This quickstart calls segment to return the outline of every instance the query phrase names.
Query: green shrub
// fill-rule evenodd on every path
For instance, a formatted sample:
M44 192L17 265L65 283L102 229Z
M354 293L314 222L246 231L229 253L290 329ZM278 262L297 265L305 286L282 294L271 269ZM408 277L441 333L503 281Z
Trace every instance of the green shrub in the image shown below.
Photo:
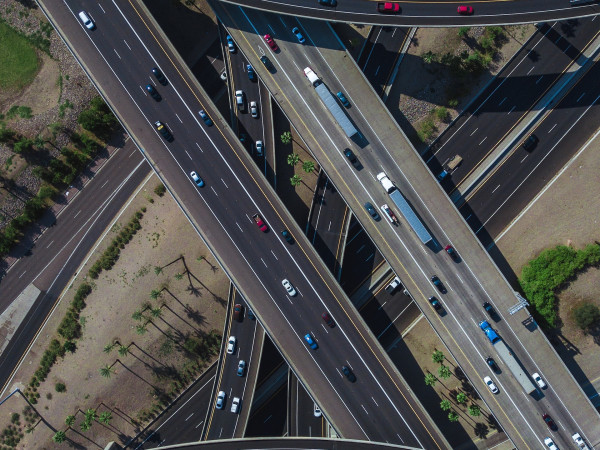
M18 154L31 151L33 147L34 141L31 139L23 137L21 137L18 141L14 143L13 147L13 151Z
M56 392L57 392L61 393L66 391L66 387L64 383L61 383L59 382L55 384L55 388Z
M449 114L448 109L442 106L435 109L435 114L438 120L445 122L448 118Z
M584 303L584 304L574 309L572 313L575 322L582 330L586 331L600 319L600 309L593 304L589 303Z
M519 281L525 296L529 300L537 320L546 329L556 326L557 317L555 292L563 287L579 272L589 266L596 266L600 261L600 246L592 243L581 250L577 250L564 246L559 246L544 251L536 258L532 260L524 267Z
M156 194L160 197L162 197L166 191L166 188L162 182L155 187L154 192Z
M58 333L63 337L68 340L72 340L78 338L80 335L81 330L80 325L78 321L78 315L71 309L69 309L62 320L60 324L58 329Z

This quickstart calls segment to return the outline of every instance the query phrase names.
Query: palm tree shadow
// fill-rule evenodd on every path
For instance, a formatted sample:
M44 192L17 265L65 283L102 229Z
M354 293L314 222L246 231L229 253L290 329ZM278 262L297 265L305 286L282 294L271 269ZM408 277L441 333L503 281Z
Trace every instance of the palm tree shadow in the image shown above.
M158 388L148 381L131 369L126 365L119 359L117 359L114 363L118 363L124 368L132 374L143 382L145 383L153 389L158 389Z
M187 325L195 331L197 332L201 332L202 331L196 328L189 322L184 318L180 316L180 315L167 305L166 304L163 306L167 309ZM186 311L189 317L191 309L188 305L183 306ZM202 322L204 322L205 321L203 316L196 312L194 312L200 316ZM161 317L161 321L162 320L166 322L164 318Z

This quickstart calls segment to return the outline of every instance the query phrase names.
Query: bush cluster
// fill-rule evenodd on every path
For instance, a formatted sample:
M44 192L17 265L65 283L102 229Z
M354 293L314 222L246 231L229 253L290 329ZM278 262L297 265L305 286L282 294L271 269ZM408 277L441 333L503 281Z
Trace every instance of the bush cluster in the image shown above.
M101 97L98 96L91 100L89 108L81 112L78 117L78 123L85 129L104 139L108 138L110 134L118 123L116 118L112 113L109 107L104 102Z
M581 271L589 266L597 266L600 262L600 245L591 244L579 251L566 246L561 246L543 251L539 256L531 261L523 269L520 284L525 296L530 302L537 320L544 328L548 329L557 326L557 312L555 291L562 288Z
M140 220L143 216L142 212L138 210L129 221L127 225L121 229L121 230L101 256L92 266L88 271L88 275L93 279L97 279L102 270L110 270L119 258L120 252L133 237L141 227Z
M31 223L39 219L44 213L49 199L53 196L56 191L52 187L44 186L38 191L37 195L26 202L23 212L18 216L11 220L11 221L0 234L0 256L5 255L9 252L14 244L19 241L20 237L23 235L22 230Z

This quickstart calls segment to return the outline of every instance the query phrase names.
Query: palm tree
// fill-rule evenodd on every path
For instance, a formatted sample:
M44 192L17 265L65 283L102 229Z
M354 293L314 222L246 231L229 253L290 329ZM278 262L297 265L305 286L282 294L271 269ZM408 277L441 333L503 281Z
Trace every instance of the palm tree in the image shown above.
M440 402L440 408L445 411L450 410L452 406L451 407L451 402L447 399L445 399Z
M452 374L450 370L447 366L443 365L441 365L438 370L438 372L439 376L445 379L449 378Z
M65 424L70 427L75 423L75 416L73 415L68 415L65 420Z
M205 256L203 255L201 255L197 257L197 261L200 262L203 260L205 260Z
M155 274L157 275L161 274L163 270L162 267L156 266L155 265L154 270Z
M141 311L140 310L136 310L132 315L132 318L137 321L139 321L143 319L143 315Z
M177 280L181 280L183 278L183 274L182 273L178 273L175 275L175 279Z
M136 333L140 335L144 335L147 331L146 325L138 325L136 328Z
M97 414L95 409L90 409L87 409L85 413L86 421L90 422L96 419L97 418Z
M296 166L300 159L298 154L294 153L290 153L292 154L288 154L287 159L287 163L292 166Z
M432 355L433 362L442 364L445 358L444 353L438 350L435 350Z
M291 185L295 187L301 184L302 179L300 176L296 175L295 175L291 177L290 180Z
M107 365L100 369L100 374L104 377L109 379L114 371L114 370L111 366Z
M474 404L473 404L469 406L469 414L473 416L477 417L481 415L481 411L479 406Z
M112 416L111 412L107 411L104 412L100 414L98 419L101 423L108 424L109 424L110 420L112 420Z
M66 439L66 435L64 431L60 430L56 432L52 438L52 440L56 443L61 443L65 441Z
M461 392L456 395L456 399L457 403L466 403L467 399L467 395L465 393Z
M91 422L88 422L87 419L80 423L80 428L82 432L88 431L91 427Z
M437 59L437 55L431 51L429 51L424 54L423 55L423 59L426 64L430 64Z
M128 347L123 345L121 345L118 350L119 355L122 357L124 357L128 355L129 351Z
M425 384L428 386L434 386L437 381L437 379L434 374L428 373L425 377Z
M112 351L116 344L115 341L104 346L103 351L106 353L110 353Z
M162 314L162 309L159 307L151 309L151 314L153 318L159 318Z
M302 165L302 169L307 173L312 173L315 169L315 165L313 161L304 161Z
M154 300L158 298L160 295L161 294L159 290L155 289L151 291L150 296Z
M448 413L448 418L450 422L457 422L459 419L459 417L457 413L453 410Z
M292 140L291 132L287 131L280 136L282 144L289 144Z

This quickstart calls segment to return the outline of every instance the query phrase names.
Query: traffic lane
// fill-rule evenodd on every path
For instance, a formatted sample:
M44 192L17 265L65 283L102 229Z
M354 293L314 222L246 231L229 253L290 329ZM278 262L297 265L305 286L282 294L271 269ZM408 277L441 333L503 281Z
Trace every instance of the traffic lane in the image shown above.
M164 155L156 155L154 159L159 161L163 171L166 173L173 171L172 173L176 173L182 171L181 166L175 165L171 162L171 158L167 157ZM174 177L172 184L175 189L180 195L186 204L187 205L191 204L193 208L198 208L198 203L189 202L190 198L187 198L188 201L186 202L185 190L181 184L179 177ZM237 250L239 253L239 249L234 249L233 247L230 247L229 251L224 250L223 252L218 252L221 254L235 254ZM209 241L214 239L210 230L204 229L205 236ZM205 210L201 211L196 211L197 216L206 216L206 213L211 213ZM244 275L250 276L250 273L252 273L255 278L257 276L254 272L248 272ZM197 197L197 193L195 191L193 197ZM169 164L171 164L172 168L168 168ZM189 181L188 183L188 190L189 188ZM243 268L247 270L247 267Z
M279 437L285 434L286 428L286 415L287 393L286 384L283 384L273 395L268 401L257 410L253 411L249 419L245 438L270 436ZM237 443L239 448L240 442Z
M32 307L30 313L16 331L0 357L0 383L4 387L25 351L57 299L95 243L136 189L149 174L150 167L144 162L126 182L117 186L109 196L108 202L98 206L97 202L104 199L93 194L100 180L95 177L90 183L72 202L73 209L67 208L57 219L57 225L47 230L38 240L31 256L20 260L4 278L2 291L7 293L4 299L15 299L29 283L34 282L40 285L45 292ZM109 159L104 175L110 179L109 184L119 181L120 171L131 170L127 164L120 165L114 164ZM86 216L73 211L86 211L88 204L90 209L97 212L95 218L90 221L84 220ZM62 227L79 225L73 233L67 233ZM28 263L21 266L21 261Z
M206 434L208 439L225 439L234 437L242 409L249 409L250 405L244 402L247 383L246 373L253 361L254 342L257 330L257 322L247 318L247 305L239 296L236 290L233 294L232 306L239 304L244 308L242 321L236 321L233 317L233 310L230 315L232 319L229 326L229 335L222 337L226 341L233 336L237 338L236 351L232 354L225 353L222 357L222 371L219 377L215 392L224 391L227 395L225 403L222 410L213 409L210 413L207 425L208 429ZM240 410L237 414L230 411L234 397L238 397L240 401ZM242 359L247 364L242 377L237 374L239 363Z
M170 405L167 411L148 427L134 440L128 443L128 448L141 449L147 449L198 441L201 436L202 429L211 401L212 387L216 374L217 364L215 363L204 372L187 390Z
M441 256L435 258L434 269L431 271L427 270L430 274L425 273L422 263L419 268L419 269L423 275L427 277L427 283L430 287L428 289L434 289L429 280L430 275L437 272L446 284L450 288L453 283L452 281L448 281L451 277L456 281L456 285L460 286L464 281L458 279L453 273L456 269L454 264L447 255ZM480 281L475 276L473 272L469 270L467 274L462 276L468 276L470 280L475 279L475 283L467 289L463 285L460 290L453 294L458 297L465 297L465 290L470 291L467 296L474 299L483 298L487 295L482 289L480 293ZM427 214L420 213L423 216L427 216L429 217L425 217L425 222L429 224L433 231L434 235L443 236L444 234L440 225L433 216L429 216L432 212L426 209ZM413 205L418 204L423 204L424 200L422 196L427 195L431 196L431 192L418 194L413 190L402 189L408 199ZM408 243L404 243L407 253L411 255L412 259L418 264L423 260L423 252L418 249L414 252L411 251L411 247L415 244L409 241ZM387 166L383 162L380 154L379 165ZM510 420L510 414L504 414L506 420ZM518 433L517 428L512 424L513 432ZM392 232L399 237L397 228ZM472 350L476 352L476 347L472 342ZM397 166L392 159L391 166ZM427 266L431 266L433 262L428 261ZM467 311L466 317L469 317L469 313L473 311ZM440 267L444 267L444 271L440 270ZM468 357L466 354L465 356L468 361ZM409 170L408 168L404 168L404 170ZM532 435L534 433L532 429L531 431ZM371 221L368 217L366 220ZM320 71L324 71L322 67ZM460 315L464 317L464 313ZM439 259L441 258L448 258L446 259ZM332 74L329 75L333 78ZM426 197L425 200L429 200ZM431 225L435 223L435 226ZM364 214L360 217L364 216ZM424 299L425 303L426 299Z
M368 43L364 50L366 56L362 62L357 63L369 81L373 86L378 95L382 95L390 78L402 49L404 43L408 35L408 30L403 28L395 27L374 27L370 35Z
M401 7L401 14L383 14L377 13L375 5L371 2L366 3L360 0L348 0L339 4L334 8L317 5L313 0L294 0L293 2L259 3L255 0L232 0L230 3L250 8L259 8L264 11L331 21L340 21L352 23L405 26L461 26L477 26L495 24L515 24L598 14L597 9L592 5L570 6L558 0L551 1L535 0L528 2L512 2L511 7L508 11L505 3L499 1L477 4L474 16L462 16L457 14L456 3L439 3L421 2L403 3Z
M593 67L569 93L532 132L541 140L531 152L525 151L520 145L515 148L510 156L482 185L480 189L467 199L468 206L473 212L468 222L477 234L483 233L496 237L535 196L540 189L560 170L588 139L598 127L598 95L597 78L600 74L600 64L595 63ZM460 210L466 209L463 204ZM588 101L582 101L587 97Z
M261 168L265 177L271 186L276 189L276 176L275 147L277 138L274 134L272 107L270 94L268 90L259 79L259 89L260 109L261 113L260 118L262 132L259 139L263 141L264 153L262 157L257 155L259 166Z
M337 278L337 274L341 261L339 260L343 242L343 232L349 211L344 201L330 181L322 171L318 180L313 204L313 208L310 214L309 227L307 236L321 257L324 263L332 272Z
M315 403L306 390L296 377L292 378L297 385L296 412L297 427L298 429L297 436L325 437L325 419L323 415L315 415Z
M459 186L466 178L525 116L531 109L559 79L581 52L591 43L598 32L591 20L586 20L581 27L562 28L563 23L557 23L552 27L546 26L541 29L545 33L538 38L536 43L521 57L515 59L514 65L506 75L497 79L491 87L491 92L482 94L483 103L474 103L468 116L451 126L444 134L451 133L446 140L442 139L436 143L435 159L431 158L427 161L436 175L448 160L458 152L464 160L453 172L452 186ZM460 152L456 148L455 141L460 140Z
M67 198L68 203L56 218L55 225L46 229L35 242L30 254L20 258L0 280L3 294L0 303L0 310L4 310L30 283L35 281L37 287L41 290L47 290L66 259L65 254L72 251L79 244L78 240L89 230L84 228L108 213L115 198L125 188L129 195L135 187L133 182L140 182L149 172L149 166L143 162L142 156L133 143L128 140L110 156L103 166L78 193L74 198Z

